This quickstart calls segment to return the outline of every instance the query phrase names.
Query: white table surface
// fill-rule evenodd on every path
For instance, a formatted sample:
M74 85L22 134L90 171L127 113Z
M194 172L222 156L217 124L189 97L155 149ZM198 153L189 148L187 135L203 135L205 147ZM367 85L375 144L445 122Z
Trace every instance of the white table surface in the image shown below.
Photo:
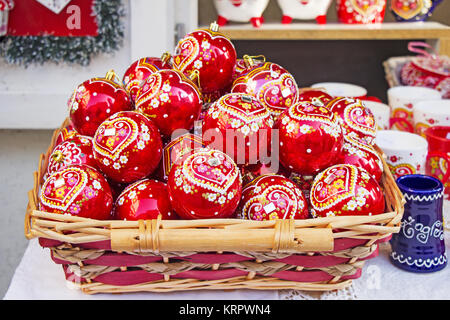
M61 299L152 299L175 300L179 299L194 300L267 300L316 298L306 292L282 291L237 290L224 292L224 291L209 290L185 292L163 293L102 294L88 295L81 293L78 289L70 288L64 277L63 271L60 265L56 265L50 258L49 250L41 248L35 238L30 242L20 263L16 270L4 299L38 300ZM440 271L426 274L410 273L397 268L389 262L390 244L381 244L379 256L366 262L361 278L353 281L353 285L347 290L330 294L323 294L318 298L325 299L428 299L450 299L450 270L449 266ZM450 253L450 233L446 232L446 243L447 253Z

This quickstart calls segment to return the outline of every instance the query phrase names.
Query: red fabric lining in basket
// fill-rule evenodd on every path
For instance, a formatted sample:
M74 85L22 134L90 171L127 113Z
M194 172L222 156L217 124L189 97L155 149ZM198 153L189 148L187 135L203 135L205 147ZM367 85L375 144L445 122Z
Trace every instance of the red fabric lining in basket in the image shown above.
M116 272L105 273L94 278L93 281L109 285L122 286L140 284L154 281L163 280L163 275L153 273L149 273L143 270L134 270L130 271ZM197 270L193 270L180 273L171 276L171 278L184 279L209 280L218 280L247 275L249 273L244 271L235 269L227 269L225 270L218 270L214 271L210 270L203 271ZM303 271L299 272L295 271L284 271L275 273L270 276L280 279L299 282L319 282L332 280L334 277L323 271ZM65 275L67 280L74 282L86 282L86 280L75 275L68 270L67 266L64 266ZM361 275L361 269L358 269L354 274L341 277L342 280L353 279L359 278Z
M84 260L83 264L88 265L115 266L119 267L124 266L135 266L153 262L158 262L163 260L162 257L152 256L139 256L120 253L106 253L96 259ZM292 265L301 266L308 268L315 268L326 267L346 263L351 259L332 256L328 256L316 255L312 256L302 255L292 255L285 258L271 260ZM186 257L178 257L177 260L185 260L196 263L213 264L218 264L245 261L253 260L253 258L243 256L235 254L196 254ZM55 263L60 264L69 264L72 262L59 259L54 257L52 252L52 258ZM373 258L378 255L378 248L370 255L359 260L365 260Z

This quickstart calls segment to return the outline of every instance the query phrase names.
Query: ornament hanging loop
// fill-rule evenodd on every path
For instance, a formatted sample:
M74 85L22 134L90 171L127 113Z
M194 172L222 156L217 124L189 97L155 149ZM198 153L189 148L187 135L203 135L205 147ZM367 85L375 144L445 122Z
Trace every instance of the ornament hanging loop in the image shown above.
M192 80L197 86L201 91L200 80L200 74L199 70L196 69L191 72L189 76L190 80Z
M162 63L165 64L169 62L172 57L170 53L168 52L164 52L161 57Z
M122 85L121 81L119 77L116 72L112 69L108 71L105 76L105 79L115 82L121 85Z
M216 21L215 21L211 23L209 29L210 31L214 32L218 32L219 28L219 26Z
M257 56L243 55L244 63L247 68L252 66L255 64L255 60L259 61L263 61L261 62L264 63L266 62L266 59L264 55L255 55Z

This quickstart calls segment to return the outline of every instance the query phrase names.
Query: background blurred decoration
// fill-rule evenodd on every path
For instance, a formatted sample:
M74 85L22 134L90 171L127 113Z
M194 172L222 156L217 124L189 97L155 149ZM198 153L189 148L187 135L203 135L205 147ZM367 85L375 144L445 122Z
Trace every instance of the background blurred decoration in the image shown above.
M405 22L412 21L424 21L431 15L435 8L442 0L391 0L390 8L395 17L397 21Z
M8 23L9 11L11 11L12 10L14 6L14 2L11 0L0 0L0 37L5 35L7 31Z
M121 0L57 0L53 1L41 0L21 0L10 13L6 37L0 38L0 54L7 63L27 66L31 64L42 64L47 62L77 64L85 66L90 64L92 57L100 53L111 53L117 50L122 46L124 34L124 27L122 19L126 14Z
M326 14L329 7L331 3L331 0L278 0L278 4L283 12L282 21L283 24L287 24L291 23L293 19L308 20L315 19L318 24L326 24Z
M262 15L268 4L270 0L214 0L214 4L218 13L217 23L221 26L227 25L228 21L243 22L251 22L254 27L260 27L264 21Z
M339 22L347 24L365 24L382 23L384 19L386 6L386 0L337 0L336 4L337 14Z

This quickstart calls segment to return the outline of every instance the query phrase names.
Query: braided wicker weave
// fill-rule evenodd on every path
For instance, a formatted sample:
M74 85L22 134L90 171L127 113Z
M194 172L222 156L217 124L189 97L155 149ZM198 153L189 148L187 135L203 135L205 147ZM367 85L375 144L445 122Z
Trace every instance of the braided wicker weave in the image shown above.
M340 289L350 285L352 280L359 277L365 260L375 257L378 252L378 243L389 239L391 234L399 231L404 200L383 158L384 172L381 183L385 196L388 213L372 216L346 216L299 220L255 221L232 219L121 221L102 221L66 215L48 213L37 210L38 198L48 160L60 129L55 132L46 154L40 156L38 170L34 175L34 187L29 193L29 200L25 220L25 236L29 239L38 237L41 246L50 248L51 256L54 262L62 265L67 279L86 293L110 292L114 293L143 291L162 292L209 289L219 290L244 288L262 290L285 289L296 289L318 291Z

